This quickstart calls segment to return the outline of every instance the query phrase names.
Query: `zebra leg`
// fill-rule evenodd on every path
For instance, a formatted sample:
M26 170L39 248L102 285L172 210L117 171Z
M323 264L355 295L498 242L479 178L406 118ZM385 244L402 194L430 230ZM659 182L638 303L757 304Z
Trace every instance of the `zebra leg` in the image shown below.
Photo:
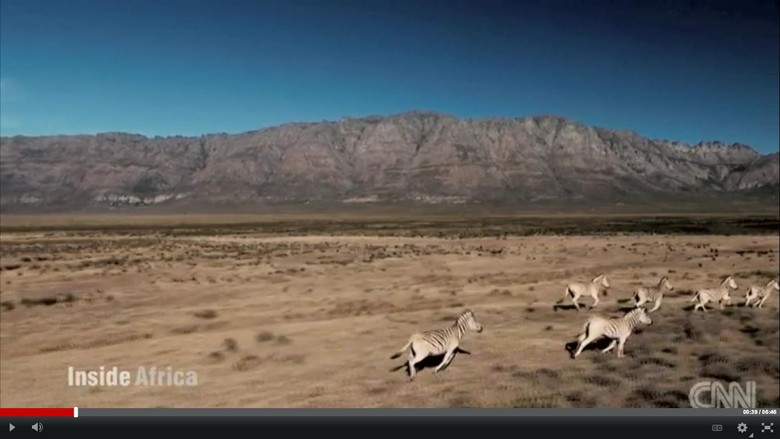
M594 300L592 306L591 304L591 308L595 308L598 304L600 300L598 296L598 294L597 294L593 296L592 296Z
M454 356L454 349L451 349L446 352L442 361L434 370L434 373L437 373L451 361Z
M613 339L610 344L606 348L601 351L602 353L606 353L613 349L617 343L617 339Z
M618 341L618 348L617 357L619 358L623 358L624 356L624 347L627 337L620 337Z
M412 351L409 356L409 363L408 361L410 381L413 380L416 374L416 369L415 365L424 359L425 357L418 354Z
M649 312L654 312L659 309L662 299L660 298L656 300L654 305L653 308L650 309Z
M765 296L758 302L757 306L758 308L762 308L764 303L768 298L768 296Z
M576 293L573 293L572 298L572 302L577 310L579 311L580 307L578 303L578 301L580 297L580 295Z
M577 358L581 353L583 349L595 339L596 338L589 335L586 338L579 343L576 351L572 357Z

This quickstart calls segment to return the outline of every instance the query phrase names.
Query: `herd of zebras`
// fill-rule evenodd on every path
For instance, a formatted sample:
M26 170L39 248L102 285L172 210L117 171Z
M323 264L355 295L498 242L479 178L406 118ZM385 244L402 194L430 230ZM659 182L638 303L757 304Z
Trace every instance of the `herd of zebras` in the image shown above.
M573 358L577 358L587 345L603 337L611 339L611 343L601 352L608 352L617 345L617 357L623 358L625 342L639 324L651 325L652 321L648 314L657 311L661 305L665 292L674 289L668 277L663 276L656 286L637 288L633 294L634 308L621 317L609 318L598 315L592 315L587 319L577 340L577 346L573 353ZM461 340L468 331L483 332L483 327L477 320L473 311L465 310L450 327L415 333L410 336L406 344L390 358L396 359L409 349L407 364L410 380L414 379L416 372L415 366L426 358L432 356L443 356L441 363L434 370L435 374L450 363L459 347ZM738 288L735 279L728 275L717 288L701 289L695 292L690 302L697 302L691 310L707 312L706 303L719 303L720 310L732 303L730 291ZM592 308L599 304L599 294L611 287L605 274L600 274L587 283L578 282L567 285L563 298L555 304L561 304L566 298L570 298L576 309L580 309L579 299L585 295L593 298ZM780 286L777 280L772 280L763 286L751 286L746 292L744 306L761 308L774 290L780 290ZM652 302L652 308L648 311L644 306Z

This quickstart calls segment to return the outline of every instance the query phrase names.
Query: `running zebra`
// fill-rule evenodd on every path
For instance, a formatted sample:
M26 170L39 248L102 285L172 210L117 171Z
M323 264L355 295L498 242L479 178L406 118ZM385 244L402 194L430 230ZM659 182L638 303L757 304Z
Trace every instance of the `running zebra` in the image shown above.
M660 306L662 302L664 293L667 290L672 291L674 288L667 276L663 276L657 285L652 287L640 287L635 290L634 298L636 307L639 307L648 302L653 302L654 306L648 312L655 312Z
M706 313L707 309L705 305L709 302L718 302L721 310L724 308L726 302L731 303L730 289L738 289L737 284L732 276L727 276L716 289L704 289L697 291L690 301L691 302L699 302L693 307L693 311L700 309Z
M754 307L761 308L765 302L770 296L773 290L780 290L780 285L777 280L770 280L764 287L758 286L751 286L747 291L745 299L745 307L750 306L752 301L757 300L751 305Z
M392 360L399 357L409 348L408 364L410 380L413 380L416 373L415 365L429 356L436 356L444 354L443 361L435 368L434 373L438 372L452 360L453 356L466 332L471 331L479 333L483 332L483 327L476 319L474 313L470 310L466 310L456 320L452 326L444 329L431 330L412 334L407 343L400 351L390 357Z
M583 331L578 337L578 343L577 348L572 357L576 359L587 345L603 336L613 340L601 353L605 353L613 349L617 343L618 346L617 357L620 358L624 357L624 346L627 339L634 331L639 324L651 325L652 321L643 307L638 307L630 311L621 317L608 319L604 317L596 315L589 318L583 326Z
M607 294L607 289L611 287L605 274L601 274L592 279L590 283L583 283L577 282L568 284L565 290L563 298L559 300L556 304L562 304L567 298L571 298L572 302L578 311L581 307L578 303L579 298L583 296L589 296L593 298L593 303L590 308L595 308L599 302L599 295L603 289L605 297Z

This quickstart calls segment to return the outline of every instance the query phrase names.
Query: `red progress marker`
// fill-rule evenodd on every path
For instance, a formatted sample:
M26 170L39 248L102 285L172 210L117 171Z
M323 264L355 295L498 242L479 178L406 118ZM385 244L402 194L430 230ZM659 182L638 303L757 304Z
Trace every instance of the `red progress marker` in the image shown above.
M0 408L0 417L78 417L78 409L73 407L69 408Z

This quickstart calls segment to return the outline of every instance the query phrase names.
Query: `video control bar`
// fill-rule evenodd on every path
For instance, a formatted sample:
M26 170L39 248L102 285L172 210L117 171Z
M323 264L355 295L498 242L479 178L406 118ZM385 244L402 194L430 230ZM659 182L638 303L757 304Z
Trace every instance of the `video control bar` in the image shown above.
M579 416L514 417L391 417L229 417L115 417L106 416L73 418L2 418L4 424L9 426L9 437L43 434L65 435L62 437L104 437L119 433L133 436L143 434L179 436L213 434L217 437L232 433L247 433L273 438L283 438L298 434L321 435L336 434L340 437L348 436L365 437L392 435L443 437L480 437L492 433L510 434L514 437L539 438L562 435L569 437L597 436L601 439L614 438L625 439L627 432L635 439L659 437L773 439L778 437L776 417L757 417L738 422L731 418L705 417L633 417L629 416L588 418Z
M242 409L81 409L66 409L47 409L35 416L37 409L0 409L0 420L9 430L8 436L51 434L93 435L103 437L110 435L164 434L179 435L191 433L223 435L233 433L249 433L266 437L288 437L296 433L323 435L331 432L343 436L369 436L401 434L465 437L495 432L519 437L538 438L561 435L598 435L600 439L624 437L658 439L659 436L701 438L779 439L778 430L780 418L776 415L746 415L742 410L716 409L717 414L699 410L693 415L686 409L637 409L612 410L612 416L599 409L526 409L501 411L460 409L442 410L401 410L399 415L377 415L391 410L369 409L342 410ZM201 412L201 416L181 415L185 412ZM334 411L353 415L330 415ZM503 415L513 412L517 415Z

